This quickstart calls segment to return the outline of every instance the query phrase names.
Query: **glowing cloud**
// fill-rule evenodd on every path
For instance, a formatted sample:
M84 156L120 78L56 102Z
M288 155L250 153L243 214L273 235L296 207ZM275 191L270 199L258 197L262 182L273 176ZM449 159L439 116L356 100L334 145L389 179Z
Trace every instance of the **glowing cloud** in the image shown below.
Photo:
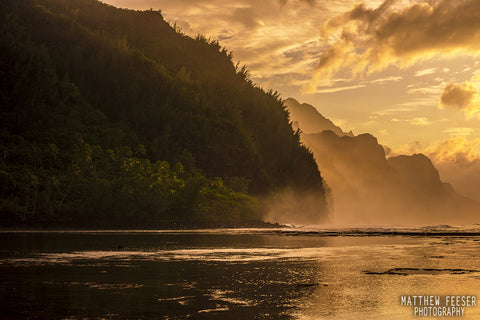
M329 46L322 54L317 65L315 78L330 77L340 70L348 70L353 77L383 69L390 65L405 67L416 61L426 59L435 55L446 56L460 52L473 55L480 52L480 1L476 0L434 0L414 3L402 9L396 8L394 0L385 0L382 5L375 9L368 8L363 4L357 4L351 10L329 20L325 24L322 31L323 42ZM430 69L418 72L417 76L425 75L435 71Z
M394 118L393 117L392 122L405 122L409 123L413 125L420 126L426 126L432 124L432 122L425 117L414 117L416 118L408 119L402 119Z
M419 77L435 73L436 72L436 68L430 68L428 69L420 70L415 73L415 76Z
M430 122L426 117L418 117L411 119L409 122L414 125L421 126L426 126L431 124L431 120Z
M480 154L476 151L476 147L480 141L476 139L468 141L464 136L459 135L450 138L437 144L432 145L425 150L430 156L434 162L454 162L460 164L467 165L471 165L480 158Z
M445 130L445 132L452 136L467 136L475 132L475 129L471 128L459 127L461 128L453 128Z
M358 85L349 86L343 87L337 87L320 89L316 90L316 93L333 93L342 91L358 89L358 88L362 88L366 87L366 85L360 84Z

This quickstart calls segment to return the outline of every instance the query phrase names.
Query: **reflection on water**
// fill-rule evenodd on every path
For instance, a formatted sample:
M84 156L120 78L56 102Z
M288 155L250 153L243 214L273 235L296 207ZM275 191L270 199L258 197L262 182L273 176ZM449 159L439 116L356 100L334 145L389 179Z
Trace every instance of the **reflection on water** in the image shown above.
M95 318L186 319L414 319L413 308L400 305L400 295L480 295L480 236L478 228L438 226L417 228L309 229L265 229L166 231L15 232L11 231L0 232L0 297L2 314L7 319L39 318L50 319L65 318L72 319ZM480 308L471 307L466 309L465 319L480 318Z

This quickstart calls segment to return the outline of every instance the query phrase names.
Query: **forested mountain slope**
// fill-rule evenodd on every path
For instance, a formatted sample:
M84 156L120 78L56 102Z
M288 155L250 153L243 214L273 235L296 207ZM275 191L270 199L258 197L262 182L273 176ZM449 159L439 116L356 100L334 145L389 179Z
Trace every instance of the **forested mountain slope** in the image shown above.
M299 135L292 128L284 105L276 93L264 91L249 80L247 70L234 65L231 55L217 43L200 36L193 40L168 25L157 11L137 11L118 9L94 0L21 0L0 2L1 39L0 138L0 219L2 224L125 225L234 225L261 220L263 204L258 205L256 198L265 198L284 189L314 192L318 199L318 218L326 215L323 182L311 152L299 142Z

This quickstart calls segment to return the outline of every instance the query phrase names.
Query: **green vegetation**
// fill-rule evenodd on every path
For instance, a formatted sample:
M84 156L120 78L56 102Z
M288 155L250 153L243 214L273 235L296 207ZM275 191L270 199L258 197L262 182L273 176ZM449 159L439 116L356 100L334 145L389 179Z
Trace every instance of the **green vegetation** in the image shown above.
M0 2L0 78L2 82L0 90L0 225L91 226L152 226L246 225L262 219L256 199L287 188L315 191L320 199L325 199L322 180L311 152L299 142L299 133L293 131L285 108L277 93L264 91L250 81L246 69L234 65L230 54L216 42L200 36L193 40L166 23L159 12L123 10L92 0L19 0Z

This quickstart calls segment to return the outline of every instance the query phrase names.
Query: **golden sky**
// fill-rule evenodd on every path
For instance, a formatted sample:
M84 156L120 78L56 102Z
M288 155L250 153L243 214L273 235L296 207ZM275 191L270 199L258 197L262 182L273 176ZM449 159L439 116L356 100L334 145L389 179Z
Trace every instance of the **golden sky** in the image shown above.
M315 106L323 115L331 119L345 131L352 130L357 134L368 132L374 134L380 142L399 152L424 152L433 155L445 155L443 148L449 148L449 156L455 158L453 150L472 159L478 158L480 133L480 0L395 0L359 2L355 0L141 0L105 0L110 4L120 7L136 9L161 9L166 20L177 25L188 35L204 34L217 40L234 54L234 60L247 65L254 82L264 87L278 90L283 98L292 97Z

